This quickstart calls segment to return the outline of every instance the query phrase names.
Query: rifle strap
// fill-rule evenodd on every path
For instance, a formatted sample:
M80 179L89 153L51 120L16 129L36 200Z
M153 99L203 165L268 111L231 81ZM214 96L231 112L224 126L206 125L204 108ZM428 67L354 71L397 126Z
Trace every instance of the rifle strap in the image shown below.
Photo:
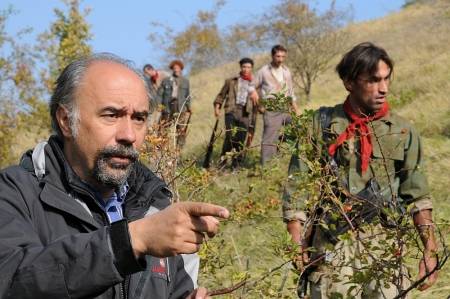
M330 128L333 113L334 109L335 108L331 107L321 106L318 111L320 120L320 128L322 135L322 140L326 146L333 138L333 135ZM336 176L337 174L338 168L338 164L334 157L331 157L328 153L328 151L326 151L326 155L327 157L326 161L331 164L332 168L335 173Z
M328 142L331 139L330 128L331 121L334 108L332 107L327 107L323 106L319 108L320 126L320 128L322 132L322 138L324 142Z

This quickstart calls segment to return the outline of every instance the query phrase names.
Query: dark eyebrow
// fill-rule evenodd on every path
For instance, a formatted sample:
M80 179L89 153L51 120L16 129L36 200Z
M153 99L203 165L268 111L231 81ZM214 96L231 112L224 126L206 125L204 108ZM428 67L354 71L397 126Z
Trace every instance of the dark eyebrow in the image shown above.
M102 113L107 112L111 112L115 114L119 114L120 115L126 113L126 109L125 107L121 108L119 108L111 106L107 106L107 107L102 108L100 112ZM148 113L150 112L145 110L143 111L136 111L132 113L132 116L135 117L148 117L150 113Z
M137 111L133 113L132 116L132 117L136 118L139 117L148 118L149 114L149 111Z
M125 108L117 108L112 106L108 106L103 108L100 110L101 113L106 112L111 112L115 114L118 114L125 113Z

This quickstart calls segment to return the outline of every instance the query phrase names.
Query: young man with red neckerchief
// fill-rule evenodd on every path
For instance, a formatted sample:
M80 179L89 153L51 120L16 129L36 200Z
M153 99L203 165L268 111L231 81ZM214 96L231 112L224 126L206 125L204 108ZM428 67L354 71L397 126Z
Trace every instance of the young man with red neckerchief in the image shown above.
M221 90L214 101L214 113L216 118L220 116L222 107L225 111L225 125L226 129L225 138L221 155L222 159L221 164L225 166L226 160L225 155L233 150L237 153L233 155L232 162L232 168L238 167L243 161L244 156L242 151L246 142L249 126L252 126L251 120L255 111L254 106L257 105L258 97L256 90L253 83L253 76L252 72L254 63L252 59L248 58L243 58L239 61L240 69L239 76L232 77L226 80Z
M384 263L384 267L395 260L395 256L378 255L393 242L387 236L393 228L387 219L391 216L384 211L385 206L374 200L380 198L389 208L396 209L398 215L406 215L408 208L424 245L423 256L419 264L419 280L436 267L436 243L432 218L432 205L426 177L422 168L423 154L419 135L410 122L391 112L387 100L390 81L393 70L393 62L385 50L371 43L361 43L344 55L336 69L349 95L343 104L319 109L312 119L312 136L317 146L315 156L335 170L333 175L337 176L336 196L345 204L355 198L365 199L368 190L379 190L362 205L349 207L347 221L322 217L329 229L314 225L308 241L305 237L308 230L304 225L312 215L306 204L308 193L300 194L294 190L296 177L301 179L301 174L309 171L304 157L293 157L290 166L290 181L285 189L283 201L283 217L292 238L302 249L312 245L313 251L301 254L299 268L323 256L322 261L313 266L308 278L312 299L333 298L340 296L355 298L395 298L398 294L398 284L404 290L415 278L409 278L407 271L400 266L389 276L372 274L369 280L359 284L350 280L356 274L361 274L376 263ZM342 240L339 236L350 230L350 224L342 226L348 228L339 230L337 223L345 223L354 219L359 221L353 224L350 240ZM433 272L418 289L425 290L437 280L437 272ZM370 240L375 247L369 247L361 240ZM403 247L393 254L402 254ZM342 213L336 213L342 218Z

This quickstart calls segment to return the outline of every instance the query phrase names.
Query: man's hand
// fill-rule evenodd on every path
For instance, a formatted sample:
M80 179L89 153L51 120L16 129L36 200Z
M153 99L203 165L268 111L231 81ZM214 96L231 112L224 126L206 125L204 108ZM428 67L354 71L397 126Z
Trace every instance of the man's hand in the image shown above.
M434 225L432 219L432 210L423 210L416 212L413 216L414 223L420 235L422 241L424 245L424 255L422 259L419 264L419 274L418 279L422 278L432 271L434 271L428 278L425 283L422 284L417 288L422 291L427 289L433 285L437 281L438 273L435 269L437 265L437 258L436 256L437 246L434 233Z
M164 257L197 252L203 242L206 233L209 237L213 237L218 231L219 221L214 217L229 218L229 212L226 208L212 204L193 202L176 203L157 213L129 223L129 231L134 252L137 258L147 254L157 257Z
M292 107L294 111L294 113L298 116L302 115L301 114L301 112L297 104L297 101L293 101L292 103Z
M220 108L215 107L214 111L214 115L217 119L218 117L219 119L221 112Z
M438 272L433 270L435 270L437 263L437 259L434 253L426 252L425 251L424 255L419 264L419 271L418 280L422 278L426 275L432 271L435 271L429 276L427 282L421 284L418 288L421 292L427 289L433 285L437 280L438 276Z
M294 264L297 269L297 270L302 271L305 265L309 264L309 256L307 250L308 246L306 241L301 239L301 237L303 229L303 225L297 220L292 220L287 223L287 229L294 243L299 244L300 253L299 251L298 255L294 261Z
M215 104L214 109L214 114L217 119L220 116L221 112L221 105L219 104Z
M200 287L197 289L196 289L190 294L185 298L188 299L209 299L212 297L208 296L208 292L206 288Z
M257 106L259 103L259 97L257 92L255 91L254 91L250 94L250 98L254 106Z

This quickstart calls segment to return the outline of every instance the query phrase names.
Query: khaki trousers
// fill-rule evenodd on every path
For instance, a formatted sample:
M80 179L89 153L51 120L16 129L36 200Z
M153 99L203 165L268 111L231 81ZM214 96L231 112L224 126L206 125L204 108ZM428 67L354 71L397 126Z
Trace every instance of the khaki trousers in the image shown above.
M401 267L402 271L395 270L387 271L388 267L388 263L392 263L396 259L391 255L386 257L386 252L391 252L390 248L395 248L395 241L391 239L387 241L386 236L382 231L387 230L379 225L358 233L357 238L355 234L347 240L338 242L334 247L334 250L327 253L326 261L319 266L318 269L309 276L311 299L326 299L345 298L368 299L393 299L398 293L396 285L400 284L398 276L402 278L402 289L406 289L410 285L410 281L407 269L403 266ZM320 230L314 235L313 247L318 249L318 254L325 252L326 248L333 247L328 241L324 234ZM371 272L367 269L374 269L374 265L379 265L379 269ZM353 277L353 281L349 280ZM356 282L360 279L360 283Z
M263 116L264 125L263 132L261 147L261 162L263 165L267 162L277 153L280 134L281 128L290 123L291 123L291 117L289 113L282 112L266 111Z

